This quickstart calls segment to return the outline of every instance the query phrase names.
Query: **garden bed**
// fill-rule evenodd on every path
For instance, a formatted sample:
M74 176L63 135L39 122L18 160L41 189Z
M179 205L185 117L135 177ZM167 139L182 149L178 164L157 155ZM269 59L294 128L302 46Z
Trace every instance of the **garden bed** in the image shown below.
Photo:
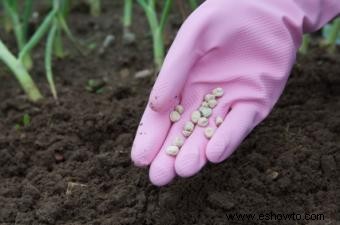
M281 224L337 224L336 219L339 201L339 175L336 168L340 161L340 54L331 56L322 50L314 49L306 56L300 57L293 71L283 95L269 117L254 130L229 159L218 165L209 165L197 175L188 179L178 179L167 187L159 188L150 185L147 169L136 168L130 161L130 150L136 128L147 101L153 82L152 76L138 79L134 78L135 72L152 67L152 46L146 35L147 23L142 19L136 19L132 29L137 35L137 44L127 46L122 44L120 18L123 6L119 3L113 4L106 1L103 14L98 18L88 17L86 7L76 8L70 18L70 26L78 38L86 40L92 38L99 43L106 35L114 34L115 40L102 56L95 53L82 57L72 52L70 56L54 63L54 71L60 98L58 102L49 97L39 103L30 104L9 72L1 64L0 75L0 225L25 224L99 224L161 224L277 224L277 221L227 221L227 216L234 213L312 213L325 215L324 221L286 221ZM45 80L43 66L37 63L35 68L36 80L44 93L48 93L48 87ZM89 79L101 80L106 83L101 93L92 93L85 89ZM25 127L20 123L24 114L30 115L30 124ZM43 60L43 48L33 56L38 62ZM172 16L172 29L177 29L180 19Z

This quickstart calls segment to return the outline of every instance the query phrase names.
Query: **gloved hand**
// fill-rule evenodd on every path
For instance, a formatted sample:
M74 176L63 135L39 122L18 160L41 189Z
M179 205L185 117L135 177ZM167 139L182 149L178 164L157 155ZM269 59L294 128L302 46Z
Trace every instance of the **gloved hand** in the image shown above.
M167 184L177 175L187 177L194 175L209 161L215 163L220 162L228 158L254 127L266 117L280 96L285 85L288 77L304 32L311 32L318 29L335 16L340 13L340 0L286 0L282 1L266 0L253 1L249 0L207 0L188 18L182 26L168 53L158 78L151 93L149 101L136 134L131 155L135 165L140 166L150 165L150 179L152 183L159 186ZM177 157L166 155L165 150L177 136L181 135L184 123L190 121L191 113L199 107L204 96L216 87L222 87L225 93L214 110L209 120L209 126L215 126L214 120L216 116L224 116L224 121L209 141L204 135L203 128L197 126L191 136L187 138ZM185 109L180 121L172 124L169 119L169 114L179 102Z

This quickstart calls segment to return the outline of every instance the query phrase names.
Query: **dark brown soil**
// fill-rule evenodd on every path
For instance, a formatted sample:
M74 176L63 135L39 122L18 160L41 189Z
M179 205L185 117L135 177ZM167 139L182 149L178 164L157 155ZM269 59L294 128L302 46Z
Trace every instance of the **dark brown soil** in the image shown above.
M91 40L100 44L107 34L113 34L117 38L102 57L95 52L87 56L72 55L62 60L56 60L54 69L60 98L58 104L48 96L42 103L33 104L26 101L16 82L2 65L0 72L0 225L73 224L107 225L130 224L155 224L159 225L182 224L208 225L213 224L333 224L339 224L339 174L337 168L340 162L340 54L332 57L320 50L313 50L309 55L298 60L283 96L269 117L257 127L231 158L219 165L209 165L198 175L188 179L179 179L167 187L157 188L151 185L148 180L147 170L134 167L130 160L130 148L138 122L145 106L152 83L152 78L134 79L135 71L152 67L152 52L147 33L147 25L143 19L136 18L133 30L137 33L138 43L130 46L123 46L121 38L120 17L121 3L113 4L107 1L103 15L97 18L88 17L86 6L76 8L70 19L72 28L77 36L84 40ZM228 221L227 216L236 213L271 213L322 213L325 217L323 221L258 221L236 220ZM42 48L34 56L37 62L34 70L35 78L45 94L49 93L44 76L43 66L38 63L42 58ZM100 79L106 82L102 93L90 93L85 89L88 79ZM22 116L27 113L31 116L30 126L19 128ZM178 26L178 17L172 19L174 28Z

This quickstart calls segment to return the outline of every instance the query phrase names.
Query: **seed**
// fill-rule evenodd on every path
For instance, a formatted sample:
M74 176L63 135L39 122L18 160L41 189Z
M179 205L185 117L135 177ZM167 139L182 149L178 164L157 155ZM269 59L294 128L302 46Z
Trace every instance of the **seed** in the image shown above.
M175 137L175 138L172 143L173 145L179 147L179 148L183 146L184 142L184 139L181 137Z
M204 100L208 102L210 100L211 100L215 99L215 95L211 94L207 94L206 96L205 94Z
M207 107L200 107L199 110L201 113L203 117L209 118L210 117L212 113L212 109Z
M205 136L209 139L213 136L214 132L214 129L210 127L206 127L208 128L205 128L204 132Z
M217 100L213 99L208 101L208 105L210 108L214 108L217 104Z
M185 137L189 137L192 133L192 131L189 131L183 130L182 133Z
M204 117L202 117L200 118L199 119L197 124L199 125L197 126L204 127L208 125L208 119Z
M182 114L184 111L184 107L181 105L177 105L175 108L176 111L180 114Z
M168 146L166 150L166 152L168 155L175 156L177 155L179 151L179 147L177 146Z
M223 122L223 118L221 116L217 116L215 119L215 123L218 128Z
M181 117L179 113L180 112L174 111L173 110L170 114L170 119L172 122L176 122L181 119L179 118Z
M201 104L202 107L208 107L209 105L207 101L203 101Z
M191 116L191 120L193 123L197 123L200 117L201 117L201 113L200 112L196 110L196 111L193 112Z
M222 88L220 87L216 88L215 88L212 92L214 96L219 97L223 96L224 92Z
M187 121L184 126L184 130L187 131L188 131L192 132L194 128L194 124L190 121Z

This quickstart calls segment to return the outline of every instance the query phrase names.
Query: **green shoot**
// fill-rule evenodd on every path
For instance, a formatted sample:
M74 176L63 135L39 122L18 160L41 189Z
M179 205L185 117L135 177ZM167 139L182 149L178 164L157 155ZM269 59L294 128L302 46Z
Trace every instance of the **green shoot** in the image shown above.
M146 15L152 35L153 42L153 46L154 62L157 70L160 70L162 64L164 59L165 49L163 37L164 33L164 28L167 21L171 6L172 2L172 0L165 0L164 3L162 12L159 20L157 13L156 14L155 1L153 0L138 0L139 5L140 4L144 11Z
M45 67L47 79L51 90L52 96L53 94L54 99L57 99L57 93L53 77L52 68L52 58L53 46L57 31L58 31L58 22L55 20L52 27L49 32L47 40L47 42L45 50Z
M307 54L309 48L310 40L311 39L309 34L307 34L303 36L303 38L301 46L299 50L300 53L304 55Z
M198 7L198 3L197 0L189 0L189 3L192 10L194 10Z
M30 125L31 121L30 115L27 113L25 113L22 118L22 123L24 127L26 127Z
M95 17L100 15L101 11L101 0L88 0L88 3L90 7L90 13L92 16L96 16Z
M123 39L125 43L129 44L134 42L135 40L135 36L130 30L132 22L133 0L124 0L124 4L123 23Z
M124 3L124 7L123 24L124 28L125 28L129 29L132 23L132 12L133 4L133 0L125 0Z
M21 117L21 121L19 121L19 122L15 124L14 129L15 127L15 130L19 131L23 125L23 127L27 127L29 126L31 122L31 118L29 114L27 113L26 113Z
M329 47L329 51L333 53L335 51L336 47L336 43L338 38L339 38L340 28L340 18L337 18L332 24L328 34L324 35L326 36L326 42Z
M92 93L96 93L98 94L103 92L104 90L104 86L106 85L105 81L96 79L90 79L90 81L89 79L85 88L87 91Z

